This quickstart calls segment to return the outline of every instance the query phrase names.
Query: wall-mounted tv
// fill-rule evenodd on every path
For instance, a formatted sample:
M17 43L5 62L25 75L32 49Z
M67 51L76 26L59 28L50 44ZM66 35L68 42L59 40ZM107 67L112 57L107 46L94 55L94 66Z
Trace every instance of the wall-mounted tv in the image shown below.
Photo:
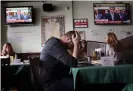
M18 7L14 6L16 7L6 7L5 10L5 22L7 25L14 24L32 24L33 22L33 7L31 6L16 6Z
M94 23L97 25L119 25L123 24L126 25L131 24L131 18L130 7L129 3L95 3L93 4L94 10Z

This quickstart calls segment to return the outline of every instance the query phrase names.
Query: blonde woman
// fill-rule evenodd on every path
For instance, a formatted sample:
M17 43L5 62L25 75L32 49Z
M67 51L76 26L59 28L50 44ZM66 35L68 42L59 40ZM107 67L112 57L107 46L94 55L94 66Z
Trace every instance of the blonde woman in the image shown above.
M119 61L120 55L120 46L121 46L115 34L116 33L110 32L106 35L106 44L107 42L106 49L106 56L112 56L114 60L112 61L116 61L114 62Z

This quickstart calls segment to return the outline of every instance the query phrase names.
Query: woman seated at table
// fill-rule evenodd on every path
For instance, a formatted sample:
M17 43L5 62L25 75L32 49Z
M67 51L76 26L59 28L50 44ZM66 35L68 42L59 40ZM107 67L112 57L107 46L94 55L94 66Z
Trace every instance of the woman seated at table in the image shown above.
M86 40L82 40L80 43L80 52L79 61L88 61L87 54L87 44ZM67 51L71 54L73 53L73 49Z
M110 32L106 35L106 44L107 42L106 49L106 56L112 56L113 58L114 63L118 62L120 58L120 53L121 55L120 48L121 46L115 34L116 33Z
M0 53L1 56L9 56L7 57L11 56L15 56L15 53L13 49L11 44L9 43L5 43L7 44L4 44L2 51Z
M81 42L80 53L80 58L79 56L80 61L88 61L87 56L87 41L86 40L82 40Z

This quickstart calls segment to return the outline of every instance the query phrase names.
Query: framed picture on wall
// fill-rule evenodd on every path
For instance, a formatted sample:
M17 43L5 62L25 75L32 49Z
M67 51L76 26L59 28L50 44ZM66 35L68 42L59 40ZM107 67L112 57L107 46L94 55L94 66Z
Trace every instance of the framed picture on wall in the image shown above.
M41 46L44 46L44 43L51 37L55 37L59 38L65 33L65 29L64 16L44 16L46 17L42 17L41 20Z
M82 19L74 19L73 21L74 25L73 23L74 27L75 28L88 28L88 19L84 18Z

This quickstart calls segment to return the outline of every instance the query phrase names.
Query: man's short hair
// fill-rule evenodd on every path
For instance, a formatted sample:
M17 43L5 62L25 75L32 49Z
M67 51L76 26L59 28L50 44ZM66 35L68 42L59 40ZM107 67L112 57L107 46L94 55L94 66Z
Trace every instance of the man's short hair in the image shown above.
M110 9L112 8L115 9L115 7L111 6Z
M68 32L64 34L65 35L63 36L72 37L73 33L75 37L76 36L75 33L75 31L68 31Z

